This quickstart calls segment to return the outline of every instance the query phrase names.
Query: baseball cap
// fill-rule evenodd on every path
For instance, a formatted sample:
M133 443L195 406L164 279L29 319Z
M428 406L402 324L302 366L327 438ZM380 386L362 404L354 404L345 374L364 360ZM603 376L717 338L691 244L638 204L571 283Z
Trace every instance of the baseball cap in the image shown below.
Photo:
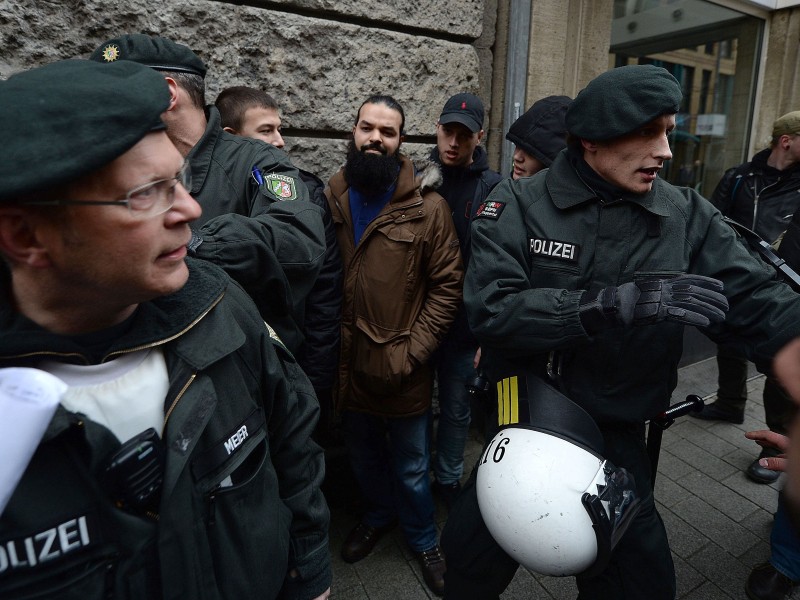
M780 117L774 122L772 136L774 137L778 137L782 135L791 135L800 133L800 111L793 111Z
M445 104L439 119L439 124L459 123L465 125L471 132L476 133L483 129L484 115L484 107L482 101L475 95L468 93L459 93L449 98Z

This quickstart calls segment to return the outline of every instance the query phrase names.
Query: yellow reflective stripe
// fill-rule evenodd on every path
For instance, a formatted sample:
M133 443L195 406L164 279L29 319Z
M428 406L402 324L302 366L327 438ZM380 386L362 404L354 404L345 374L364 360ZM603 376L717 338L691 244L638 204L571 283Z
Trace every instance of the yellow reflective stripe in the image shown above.
M511 390L511 423L519 423L519 404L518 383L518 379L515 375L514 377L510 378Z
M503 398L504 397L503 390L503 381L501 380L497 382L497 391L498 413L498 426L504 425Z
M518 378L515 376L498 381L497 385L498 399L498 425L501 426L519 422L519 413L518 408L519 404L518 389Z

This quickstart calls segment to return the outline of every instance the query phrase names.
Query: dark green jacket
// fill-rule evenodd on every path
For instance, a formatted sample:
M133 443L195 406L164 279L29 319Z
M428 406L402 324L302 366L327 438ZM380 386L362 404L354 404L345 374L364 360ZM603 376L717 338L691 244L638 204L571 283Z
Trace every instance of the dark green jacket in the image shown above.
M16 549L15 561L0 572L0 597L7 599L37 589L43 598L188 599L310 599L323 592L331 583L328 543L329 511L319 488L324 475L323 454L309 438L320 411L309 383L287 351L273 339L248 297L215 266L189 259L190 279L180 292L140 305L129 331L112 344L107 359L136 348L163 347L169 375L169 393L164 400L165 422L163 438L167 455L158 521L117 510L100 482L101 466L120 443L110 431L78 414L59 409L0 521L0 544ZM0 367L33 366L42 358L85 364L81 349L68 339L47 332L12 310L4 280L0 308ZM248 436L232 451L219 452L244 423ZM287 573L295 567L301 578L289 583ZM230 475L232 487L218 487ZM45 549L51 531L59 532Z
M307 189L285 152L261 141L230 134L222 130L218 110L208 106L208 122L204 135L187 156L192 170L192 195L202 207L203 215L193 224L203 240L193 255L219 265L251 295L265 320L273 326L287 346L295 353L304 340L300 331L303 316L298 314L322 267L326 246L321 209L309 201ZM262 184L257 184L252 167L259 167Z
M551 351L561 370L561 389L600 422L642 422L666 408L677 381L677 366L682 352L683 326L670 322L626 329L613 329L591 338L581 326L578 309L583 294L642 278L667 277L681 273L699 274L722 280L731 307L725 323L703 331L715 341L732 343L763 366L783 344L800 334L800 297L776 279L774 270L751 256L715 208L692 189L678 188L657 178L651 191L642 197L605 204L579 179L565 152L560 154L549 170L517 181L503 180L487 199L498 204L478 212L497 216L475 216L472 231L472 253L465 284L465 301L471 326L483 349L483 363L495 380L526 368L543 373Z

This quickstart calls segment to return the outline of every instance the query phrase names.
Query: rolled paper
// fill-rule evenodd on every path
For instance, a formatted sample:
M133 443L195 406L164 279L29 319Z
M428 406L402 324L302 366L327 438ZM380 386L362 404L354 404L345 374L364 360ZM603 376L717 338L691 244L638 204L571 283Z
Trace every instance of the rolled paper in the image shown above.
M12 367L0 369L0 458L0 515L1 515L32 458L49 424L62 396L68 387L63 381L47 372L31 368Z

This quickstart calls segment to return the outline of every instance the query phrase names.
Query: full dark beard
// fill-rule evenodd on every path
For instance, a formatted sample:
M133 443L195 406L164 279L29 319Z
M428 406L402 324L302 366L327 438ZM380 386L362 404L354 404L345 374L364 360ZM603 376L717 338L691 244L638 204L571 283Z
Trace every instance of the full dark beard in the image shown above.
M347 159L344 169L344 176L349 186L354 188L366 195L377 195L387 190L394 182L397 177L401 163L399 152L389 155L383 147L375 145L366 145L359 150L351 139L348 146ZM385 153L381 155L364 153L364 149L377 149Z

